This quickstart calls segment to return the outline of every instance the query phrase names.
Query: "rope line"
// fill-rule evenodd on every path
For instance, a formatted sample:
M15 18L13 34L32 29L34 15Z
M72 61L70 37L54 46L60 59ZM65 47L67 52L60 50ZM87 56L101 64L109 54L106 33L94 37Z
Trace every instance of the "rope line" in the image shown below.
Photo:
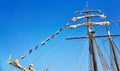
M85 40L86 42L85 42L85 45L83 46L83 49L82 52L79 54L80 56L79 56L77 64L75 65L75 67L73 71L77 71L77 68L79 64L81 63L82 57L85 52L85 51L87 47L86 48L88 41L87 39ZM87 40L87 41L86 40Z
M49 54L48 52L46 53L46 50L42 55L37 58L33 63L34 64L38 62L39 62L40 58L44 57L45 54ZM58 44L57 45L53 50L49 50L49 52L53 52L54 51L63 43L64 39L62 39L62 41ZM66 35L69 36L73 34L73 32L77 31L75 30L74 30L69 34Z
M48 67L48 69L58 62L63 60L64 59L70 55L68 54L70 54L75 50L75 46L74 48L67 50L70 52L66 54L64 52L65 55L64 56L62 55L55 60L54 62L49 65L48 65L47 69Z
M53 66L57 63L63 60L69 56L69 55L75 51L75 47L80 46L78 45L74 47L74 44L73 46L74 48L67 50L70 52L64 55L65 56L60 56L59 58L54 61L54 63L52 63L47 67L48 69Z

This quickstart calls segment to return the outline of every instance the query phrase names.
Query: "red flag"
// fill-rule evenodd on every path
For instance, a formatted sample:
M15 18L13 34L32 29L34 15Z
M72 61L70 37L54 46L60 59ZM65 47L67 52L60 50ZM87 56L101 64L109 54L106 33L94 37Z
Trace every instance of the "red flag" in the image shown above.
M52 34L51 38L53 39L54 38L54 34Z

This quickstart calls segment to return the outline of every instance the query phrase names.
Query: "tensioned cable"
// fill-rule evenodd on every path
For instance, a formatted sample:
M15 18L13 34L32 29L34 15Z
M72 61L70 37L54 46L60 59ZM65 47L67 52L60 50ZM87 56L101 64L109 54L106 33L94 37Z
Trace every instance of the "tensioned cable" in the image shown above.
M101 41L101 42L103 46L103 47L105 50L106 55L109 60L110 61L111 61L110 58L108 51L108 48L107 50L102 40Z
M58 58L52 63L50 65L49 64L47 68L49 69L51 67L58 62L61 61L67 57L73 52L75 51L75 47L79 46L78 45L74 47L74 45L67 51L69 51L66 55L64 52L65 55L64 56L62 55ZM77 44L81 42L77 42L76 44ZM71 50L71 48L72 48L72 49Z
M104 51L105 49L104 55L106 53L107 57L108 56L108 52L106 48L103 43L105 41L104 38L100 38L104 40L103 41L99 39L98 39L101 43L103 46L100 48ZM95 27L95 29L96 29L96 28ZM99 32L98 31L98 33L99 33Z
M60 42L57 46L57 47L63 43L64 40L62 40L62 42ZM43 55L41 55L38 59L42 58L40 57L42 56L46 54L45 53L44 51ZM76 31L72 31L73 32L70 34L67 36L71 36L69 35L74 34L72 33L74 32ZM37 61L37 60L36 60L32 63L35 64ZM55 49L51 51L51 52L57 49L55 47ZM82 21L82 20L81 19L81 21ZM50 50L49 49L49 51L50 51ZM34 62L35 62L35 63L34 63Z
M113 42L114 44L119 54L120 54L120 51L114 41Z
M97 39L101 42L98 43L102 42L101 43L103 46L100 48L105 51L101 51L105 54L107 54L103 56L108 56L109 59L107 48L106 50L106 48L103 43L105 41L100 40L105 38ZM98 30L96 27L94 28L97 30ZM99 32L98 32L99 34L101 33Z
M16 70L11 64L10 67L14 70L12 71L16 71Z
M99 56L102 63L101 63L103 67L104 65L103 69L104 71L108 70L108 64L107 64L102 52L101 51L98 45L96 40L94 39L93 39L96 46L97 52Z
M86 41L84 46L83 47L83 51L78 55L80 55L78 59L77 64L76 63L75 67L73 71L77 71L77 68L78 66L81 62L83 54L84 54L87 47L86 48L88 41L88 39L84 40Z
M46 54L48 54L48 52L46 53L45 51L43 54L36 59L33 63L34 64L38 62L39 62L40 58L41 58ZM58 44L57 44L56 48L52 50L48 50L51 52L55 51L59 46L63 43L64 39ZM69 36L73 34L73 32L77 31L75 30L74 30L69 34L66 35Z
M45 45L45 43L51 39L53 39L55 35L59 34L61 32L65 29L71 24L73 23L70 19L70 23L69 21L68 23L63 26L65 27L60 28L55 34L51 34L53 35L48 38L43 42L42 40L41 45L41 46ZM25 58L27 54L31 54L34 48L36 51L39 47L39 44L37 45L33 48L30 49L28 53L27 50L23 55L18 57L18 59L24 59Z

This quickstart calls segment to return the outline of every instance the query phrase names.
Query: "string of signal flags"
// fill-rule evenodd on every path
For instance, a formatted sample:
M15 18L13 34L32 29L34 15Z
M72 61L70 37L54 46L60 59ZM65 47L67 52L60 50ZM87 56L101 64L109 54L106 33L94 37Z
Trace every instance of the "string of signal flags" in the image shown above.
M49 41L55 38L55 36L59 34L65 29L69 26L70 22L71 23L73 22L71 21L68 23L66 24L61 28L49 37L45 40L44 40L39 44L35 46L35 47L30 49L26 52L22 54L19 58L19 59L23 59L28 55L30 55L33 51L38 49L38 48L43 46Z
M33 50L37 50L40 46L44 46L46 43L52 39L54 39L56 35L57 35L65 29L73 22L75 21L73 20L70 21L70 22L65 25L63 25L65 26L61 28L49 37L47 39L43 41L42 41L40 45L36 45L35 47L30 49L29 51L24 53L24 54L20 56L20 59L24 59L28 53L29 56L33 51ZM110 22L117 22L120 26L120 20L117 19L112 21ZM11 56L11 55L10 54L10 56Z
M28 55L29 55L34 51L32 50L36 50L40 47L43 46L49 41L55 38L56 34L57 35L69 26L69 25L79 19L76 18L78 17L73 17L70 21L70 22L66 24L61 28L49 37L45 40L41 42L41 43L37 45L33 48L30 49L26 52L21 55L18 59L23 59ZM110 21L111 23L116 22L120 25L120 20L118 19ZM10 54L8 58L9 62L12 58L12 55ZM82 18L82 17L81 16L81 18Z

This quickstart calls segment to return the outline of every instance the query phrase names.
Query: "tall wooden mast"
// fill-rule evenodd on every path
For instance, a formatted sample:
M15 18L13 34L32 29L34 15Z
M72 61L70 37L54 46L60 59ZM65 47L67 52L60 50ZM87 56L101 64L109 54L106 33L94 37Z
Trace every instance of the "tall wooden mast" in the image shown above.
M109 29L108 31L108 26L106 26L107 31L109 40L111 46L114 59L117 70L118 71L120 71L118 60L116 54L115 48L112 37L111 37Z
M89 39L89 61L90 59L89 67L89 71L98 71L97 61L96 58L96 54L94 44L97 44L95 43L94 42L95 38L97 38L104 37L102 38L107 37L108 37L112 48L113 56L114 54L114 59L117 70L118 71L120 71L119 69L119 65L118 60L116 54L115 48L112 40L112 37L120 36L120 34L114 35L110 35L108 28L107 27L108 35L100 36L94 36L95 31L93 31L92 27L95 25L102 26L103 25L107 25L112 24L110 22L105 20L104 22L92 22L91 19L93 17L101 17L103 19L107 18L106 17L106 15L105 14L99 15L101 14L91 14L94 12L102 12L99 10L91 10L89 9L87 3L86 6L86 10L78 11L75 13L80 14L84 13L87 15L83 16L73 17L72 21L75 22L77 20L79 20L83 18L86 18L86 22L81 24L71 25L70 24L69 28L75 28L85 26L87 26L88 32L87 37L80 37L66 38L66 40L82 39L87 38ZM102 62L104 65L108 65L104 62L106 61ZM102 55L101 61L103 61L103 57ZM107 70L106 66L105 68L104 66L104 70Z
M103 55L102 54L102 53L99 48L97 44L97 40L96 42L95 38L106 37L110 38L109 39L109 40L111 47L114 60L116 69L115 71L120 71L119 60L118 62L117 54L115 48L115 44L112 38L113 37L120 36L120 34L112 35L111 36L109 29L108 31L108 26L110 23L110 22L105 20L104 22L92 22L91 19L93 17L102 17L100 18L104 19L106 18L105 14L91 14L94 12L102 12L99 10L91 10L88 8L88 4L86 2L86 9L81 11L78 11L75 13L79 14L83 13L87 15L83 16L72 17L74 18L70 21L75 22L77 20L79 20L83 18L87 19L86 20L86 22L81 24L69 25L67 26L70 28L74 28L83 26L87 26L87 31L88 29L87 34L87 36L82 37L66 38L66 40L81 39L88 38L89 40L89 58L90 62L89 67L90 65L89 70L90 71L98 71L99 69L97 63L96 57L96 53L98 52L98 54L100 58L102 63L100 64L106 65L103 70L106 71L107 69L107 63L106 63ZM96 36L94 35L95 31L93 31L93 29L94 25L101 26L101 25L105 25L107 30L107 35L100 36ZM19 63L19 60L17 59L13 60L15 61L9 62L8 62L9 64L14 66L23 71L35 71L34 66L33 68L33 64L32 64L27 68L22 67ZM48 71L48 69L43 70L46 71ZM96 46L96 51L97 50L96 52L95 49L95 48ZM95 46L93 45L97 45Z
M99 10L89 10L88 5L86 2L86 10L76 12L77 14L84 13L87 15L83 18L86 18L86 23L85 24L87 25L88 31L88 37L84 37L87 38L89 38L89 50L90 58L89 58L91 63L90 64L90 68L91 68L93 69L88 69L91 71L98 71L96 58L95 54L94 45L93 39L94 37L94 33L96 33L92 30L92 26L93 26L91 21L89 20L94 16L90 16L93 15L90 13L97 12L102 12ZM71 39L69 40L73 39L77 39L75 38L67 38L67 40ZM73 27L74 29L74 26ZM79 39L79 38L78 37L78 39ZM92 68L92 67L93 67L94 68Z
M88 9L88 5L86 3L86 22L88 25L88 29L89 43L89 48L90 58L92 59L89 59L93 61L90 61L94 63L92 63L93 65L94 71L98 71L96 59L95 55L94 46L93 40L94 34L93 29L92 31L92 26L90 20L90 15L89 17L91 10Z

